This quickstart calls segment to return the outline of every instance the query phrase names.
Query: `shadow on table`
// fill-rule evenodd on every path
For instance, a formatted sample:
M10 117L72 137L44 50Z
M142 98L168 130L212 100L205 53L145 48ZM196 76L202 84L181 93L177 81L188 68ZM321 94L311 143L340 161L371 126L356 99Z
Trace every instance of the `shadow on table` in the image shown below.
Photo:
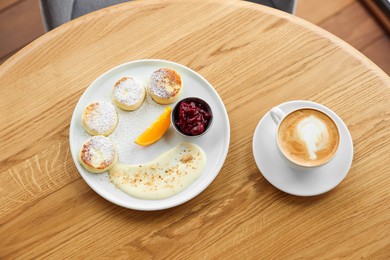
M248 178L250 182L253 182L255 189L259 192L259 196L261 196L260 194L268 196L273 196L282 203L286 204L301 205L309 206L313 204L317 204L325 201L331 198L337 194L339 190L339 186L338 186L331 190L325 193L319 195L313 196L297 196L286 193L280 190L267 181L262 175L260 171L259 171L256 166L256 170L251 173Z

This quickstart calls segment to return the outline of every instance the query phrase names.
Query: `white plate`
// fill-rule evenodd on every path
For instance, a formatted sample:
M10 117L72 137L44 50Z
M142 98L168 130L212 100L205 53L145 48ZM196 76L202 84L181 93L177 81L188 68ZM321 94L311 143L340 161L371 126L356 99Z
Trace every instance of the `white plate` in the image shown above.
M277 147L275 139L277 128L270 115L269 112L260 120L255 131L253 139L253 152L256 163L263 176L275 187L289 194L300 196L312 196L321 194L326 192L337 186L346 176L351 166L353 157L353 146L352 139L347 127L341 119L330 109L320 104L308 101L290 101L282 104L278 106L286 113L302 107L307 107L316 108L325 111L336 123L340 132L340 141L339 148L334 158L328 163L320 167L313 169L309 169L302 171L292 168L282 159Z
M183 203L193 198L203 191L215 178L222 167L227 155L230 141L230 130L229 121L226 109L216 90L204 78L194 71L182 65L172 62L161 60L139 60L120 65L110 70L99 77L89 86L79 100L75 108L70 125L70 146L72 157L79 172L89 186L104 198L118 205L128 208L139 210L158 210L173 207ZM213 123L209 131L204 136L196 138L183 137L175 133L171 126L165 135L157 142L147 147L141 147L134 144L135 138L147 128L164 110L164 106L155 104L149 96L140 108L132 112L127 112L117 108L119 119L118 128L108 137L116 143L118 150L119 162L130 164L145 163L154 159L164 152L184 141L192 142L198 145L205 151L207 158L206 168L199 178L185 190L171 197L160 200L143 200L130 196L114 186L109 180L107 173L99 174L90 173L83 168L78 161L78 154L82 145L89 136L81 125L81 118L84 108L95 100L111 102L111 91L116 81L125 76L129 75L139 80L142 84L146 85L147 80L151 73L161 67L168 67L176 70L181 74L183 82L183 92L180 98L194 96L205 100L210 106L213 112Z

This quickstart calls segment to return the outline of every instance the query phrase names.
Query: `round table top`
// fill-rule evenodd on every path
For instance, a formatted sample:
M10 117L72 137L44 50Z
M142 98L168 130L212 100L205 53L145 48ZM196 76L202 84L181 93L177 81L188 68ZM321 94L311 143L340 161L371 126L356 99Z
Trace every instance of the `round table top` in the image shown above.
M2 91L0 102L1 151L0 156L0 258L116 257L123 256L157 258L224 258L228 257L281 258L311 257L389 258L390 184L390 80L386 74L359 52L335 36L299 18L264 6L242 1L164 1L152 0L121 4L86 15L47 33L24 48L0 66L0 84ZM69 125L73 110L82 93L96 77L119 64L135 60L149 58L170 60L187 66L201 74L213 85L225 103L231 123L231 140L228 156L218 176L206 190L189 202L167 210L147 212L130 210L112 204L95 193L80 176L71 157L69 147ZM309 100L328 106L343 119L351 133L354 145L354 159L347 177L334 189L322 195L311 197L298 197L280 191L267 182L257 167L252 152L252 137L259 120L274 106L290 100Z

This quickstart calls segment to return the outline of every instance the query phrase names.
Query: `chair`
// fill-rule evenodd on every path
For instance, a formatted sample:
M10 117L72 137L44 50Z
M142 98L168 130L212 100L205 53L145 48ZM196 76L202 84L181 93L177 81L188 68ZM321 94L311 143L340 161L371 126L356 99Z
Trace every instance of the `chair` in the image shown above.
M130 0L40 0L41 7L44 24L46 31L52 30L60 25L78 17L99 9L113 5L129 1ZM269 6L286 12L293 13L295 12L295 6L296 0L250 0L253 2Z

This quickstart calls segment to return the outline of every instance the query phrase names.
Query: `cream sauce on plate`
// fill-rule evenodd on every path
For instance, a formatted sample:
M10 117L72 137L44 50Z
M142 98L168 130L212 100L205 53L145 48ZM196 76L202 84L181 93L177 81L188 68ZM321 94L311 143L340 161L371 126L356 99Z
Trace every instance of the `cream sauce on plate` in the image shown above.
M148 163L135 165L119 164L115 165L109 172L110 181L120 189L132 196L142 199L163 199L174 195L184 190L196 180L204 170L206 162L206 157L204 151L198 146L192 143L180 143L177 146L161 155L153 161Z

